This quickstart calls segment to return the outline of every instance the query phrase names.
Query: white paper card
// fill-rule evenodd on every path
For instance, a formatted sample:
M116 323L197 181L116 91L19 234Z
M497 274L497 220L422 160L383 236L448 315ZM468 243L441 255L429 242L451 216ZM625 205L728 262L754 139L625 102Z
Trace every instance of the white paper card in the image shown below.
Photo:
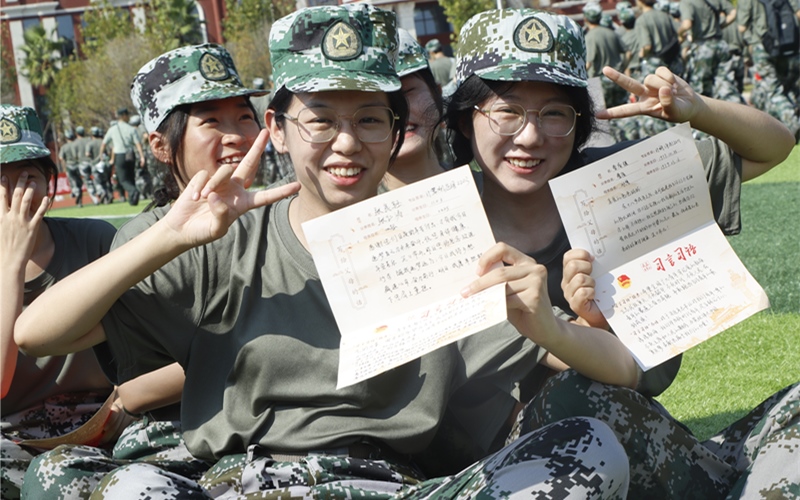
M495 242L470 170L466 167L461 167L336 211L303 224L303 230L342 336L337 387L346 387L408 362L449 343L492 326L506 319L505 289L501 284L464 300L459 292L476 278L477 261Z
M550 185L572 247L586 249L595 256L592 275L596 282L596 302L616 334L630 350L642 368L647 370L700 343L769 306L767 296L738 258L714 220L703 166L688 124L682 124L569 174L551 180Z

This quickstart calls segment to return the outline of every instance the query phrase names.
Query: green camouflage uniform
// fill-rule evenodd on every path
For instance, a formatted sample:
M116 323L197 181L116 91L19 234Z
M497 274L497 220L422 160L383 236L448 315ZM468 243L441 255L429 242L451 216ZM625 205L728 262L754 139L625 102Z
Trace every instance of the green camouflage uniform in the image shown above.
M744 35L745 40L750 47L754 77L751 103L756 107L768 113L788 126L794 134L798 143L800 143L800 55L770 57L764 48L762 37L768 32L765 9L759 0L740 0L737 5L737 16L736 25L746 27ZM791 0L791 4L795 12L800 11L800 1Z
M800 388L796 385L775 395L745 418L705 443L699 443L684 426L670 417L667 411L654 400L634 390L597 383L570 370L551 379L520 415L506 443L512 443L520 436L566 418L578 416L596 418L610 425L628 454L631 470L629 498L641 499L658 498L724 498L729 493L738 499L738 494L768 497L783 490L785 499L795 497L800 473L796 457L800 451ZM474 74L488 80L515 81L545 81L568 86L586 86L586 74L583 68L582 37L578 29L559 30L556 44L548 51L550 36L531 24L523 11L515 16L503 11L492 11L482 15L494 22L475 28L474 38L461 32L459 48L459 83ZM522 50L518 45L520 40L535 40L539 52ZM528 32L536 36L524 38Z
M800 384L795 384L777 392L745 416L705 442L698 441L685 426L670 416L663 407L633 390L595 382L570 370L552 378L519 415L514 429L509 437L511 443L517 436L568 417L581 416L596 418L608 424L628 453L631 469L630 498L712 499L717 498L797 498L800 492Z
M71 190L71 196L76 199L76 204L81 205L82 201L83 180L81 175L79 162L80 160L80 153L78 144L73 132L69 131L65 134L68 141L60 147L59 154L59 158L63 167L67 174Z
M179 422L160 421L147 418L128 426L112 451L84 446L61 446L38 457L29 468L22 494L29 498L87 498L105 475L120 466L138 462L145 462L170 469L195 480L211 465L191 457L186 449L181 436ZM142 67L135 77L132 85L131 98L143 118L148 131L154 131L173 109L179 105L238 96L263 95L266 91L244 88L229 53L222 46L207 44L179 48L159 56Z
M407 457L369 441L339 449L302 452L290 455L274 454L254 443L235 444L247 453L224 454L198 482L166 465L139 462L116 469L104 477L93 498L339 498L509 498L516 496L535 498L626 498L628 465L623 451L607 426L591 419L578 418L565 420L532 433L454 476L426 480ZM363 3L338 7L305 8L275 23L269 38L276 88L285 87L294 92L317 92L345 89L372 92L397 91L401 85L394 68L397 42L393 14ZM560 25L548 16L546 21L534 22L534 26L558 34ZM409 385L398 390L418 395L417 380L410 380ZM158 122L162 112L148 108L151 123ZM394 395L376 395L370 399L376 405L386 404L377 400ZM298 400L297 410L318 402ZM439 383L422 379L418 382L428 385ZM194 372L187 371L187 387ZM287 439L287 449L293 449L292 439ZM319 375L328 381L330 373Z
M703 95L733 102L743 102L743 98L735 87L735 82L728 81L727 76L730 71L731 61L729 47L722 37L719 17L730 12L733 7L728 0L681 0L680 4L681 20L687 19L692 21L691 35L692 41L689 58L687 62L687 80L697 92Z

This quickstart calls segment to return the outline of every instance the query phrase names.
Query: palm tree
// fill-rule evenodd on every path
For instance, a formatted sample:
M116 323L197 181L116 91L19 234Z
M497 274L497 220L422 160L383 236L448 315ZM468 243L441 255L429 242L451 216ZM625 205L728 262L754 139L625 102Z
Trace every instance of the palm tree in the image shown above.
M160 46L167 50L171 50L182 46L201 43L203 39L202 29L197 11L197 6L194 0L154 0L151 4L151 10L147 25L147 29L161 41Z
M21 70L22 74L29 80L32 85L47 87L51 85L59 68L63 40L55 41L49 36L41 25L37 25L30 28L23 33L25 44L20 48L25 55Z

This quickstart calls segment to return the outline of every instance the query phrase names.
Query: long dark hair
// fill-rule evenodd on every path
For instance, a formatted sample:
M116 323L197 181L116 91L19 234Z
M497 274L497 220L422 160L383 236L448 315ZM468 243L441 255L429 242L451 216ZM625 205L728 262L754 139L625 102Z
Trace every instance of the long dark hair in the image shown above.
M402 146L404 139L404 132L408 118L408 103L400 90L392 92L386 92L389 102L389 106L399 118L395 121L393 129L393 136L396 137L396 144L392 152L389 163L391 165L394 161ZM285 87L281 87L275 94L267 108L274 110L276 123L282 128L285 126L285 118L284 114L290 105L293 93Z
M478 75L472 75L459 86L448 101L445 119L448 131L448 137L453 151L456 166L469 163L474 157L470 141L464 133L465 127L467 132L471 133L472 122L471 118L474 111L474 106L478 105L491 97L501 95L508 91L516 82L482 80ZM572 154L574 157L580 148L587 142L596 125L594 114L594 104L588 92L588 88L567 86L559 86L566 93L570 103L580 115L576 117L575 138Z

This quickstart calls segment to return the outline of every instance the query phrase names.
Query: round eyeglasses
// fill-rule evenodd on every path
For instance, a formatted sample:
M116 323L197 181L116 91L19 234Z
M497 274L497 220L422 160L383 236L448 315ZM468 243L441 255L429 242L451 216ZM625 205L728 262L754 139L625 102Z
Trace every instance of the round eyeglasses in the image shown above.
M333 110L329 108L302 108L295 117L283 112L282 115L297 125L301 138L305 141L311 143L326 143L333 139L341 127L341 119L348 119L359 140L365 143L377 143L384 142L391 136L395 122L399 118L390 108L382 106L371 106L358 109L353 115L339 115Z
M496 103L486 110L474 105L475 110L488 117L490 127L495 133L505 136L513 136L520 132L528 121L528 113L536 113L536 125L546 135L552 137L566 137L573 131L576 121L576 117L581 115L574 108L568 105L558 104L545 105L541 110L527 109L518 104Z

